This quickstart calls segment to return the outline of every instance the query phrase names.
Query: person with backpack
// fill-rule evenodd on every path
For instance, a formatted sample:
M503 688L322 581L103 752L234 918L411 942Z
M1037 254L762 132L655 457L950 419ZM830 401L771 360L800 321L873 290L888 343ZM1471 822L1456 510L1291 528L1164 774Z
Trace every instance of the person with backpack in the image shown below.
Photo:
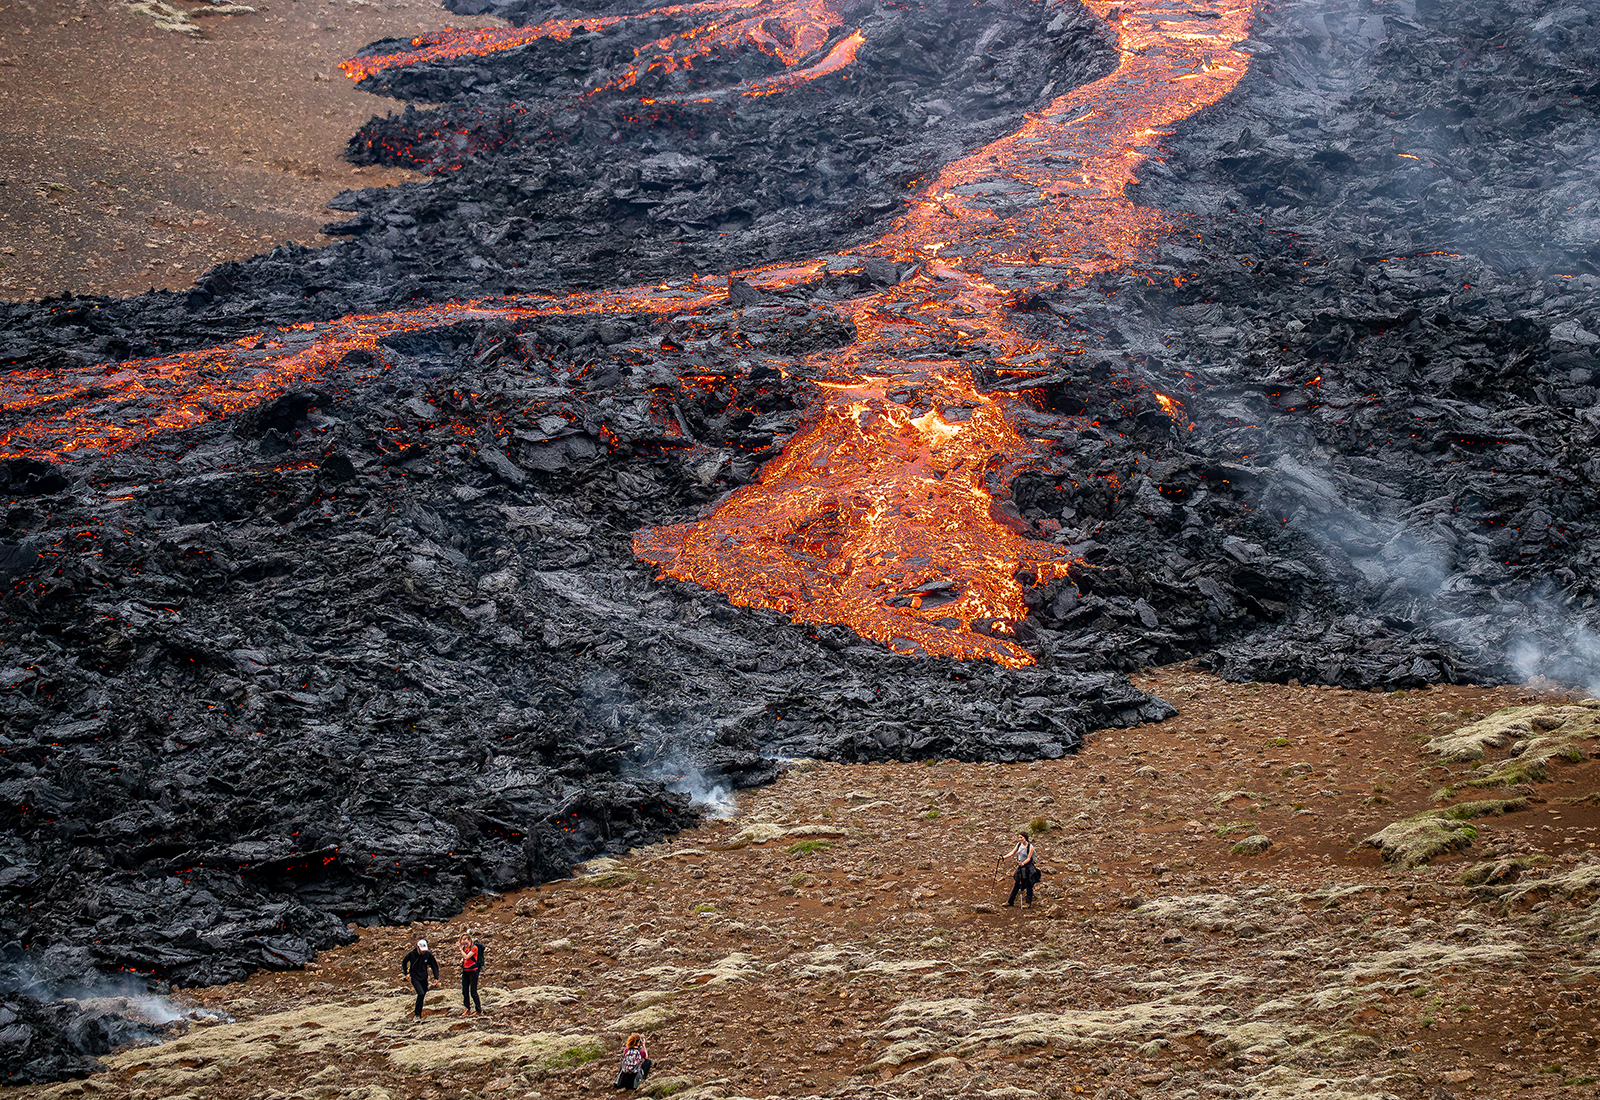
M429 970L431 969L434 987L438 984L439 969L438 964L425 939L418 939L415 948L402 959L401 965L402 975L408 979L416 994L414 1016L418 1019L422 1018L425 995L430 987Z
M626 1040L619 1073L614 1085L616 1089L636 1089L643 1085L650 1071L652 1064L641 1033L633 1033Z
M1019 893L1025 892L1024 906L1031 907L1034 902L1034 888L1041 876L1035 862L1035 851L1027 833L1019 831L1017 844L1009 855L1015 860L1016 866L1013 877L1013 889L1005 905L1009 907L1015 905Z
M461 951L462 993L464 1008L462 1015L482 1014L478 993L478 983L483 964L484 954L484 946L467 935L463 935L458 942Z

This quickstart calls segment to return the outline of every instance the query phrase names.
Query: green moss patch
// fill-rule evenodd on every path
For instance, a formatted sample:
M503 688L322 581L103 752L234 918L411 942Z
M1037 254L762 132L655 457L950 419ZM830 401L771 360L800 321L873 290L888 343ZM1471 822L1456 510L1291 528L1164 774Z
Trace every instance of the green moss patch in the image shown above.
M1386 861L1409 867L1417 866L1439 856L1467 847L1476 836L1477 829L1465 821L1449 816L1443 811L1434 811L1392 823L1363 841L1359 847L1377 848Z
M1476 837L1477 829L1467 822L1482 816L1516 812L1528 808L1529 800L1524 798L1469 801L1427 811L1393 823L1364 840L1359 847L1376 847L1386 860L1408 867L1417 866L1441 855L1464 848Z
M521 1036L494 1033L476 1037L465 1038L457 1035L405 1044L389 1050L388 1057L397 1067L412 1071L457 1071L499 1064L510 1066L534 1065L544 1068L560 1068L583 1064L602 1057L606 1049L594 1036L573 1036L550 1033L534 1033Z
M1549 767L1553 762L1582 760L1585 751L1580 743L1600 736L1600 700L1591 699L1571 704L1510 708L1429 740L1425 747L1448 761L1484 760L1492 752L1508 750L1508 757L1483 763L1461 785L1476 787L1504 787L1526 782L1543 782L1549 779Z
M1256 834L1245 838L1232 846L1230 852L1235 855L1254 856L1264 854L1272 845L1272 840L1264 835Z
M1466 886L1492 886L1508 884L1516 881L1526 871L1547 862L1545 856L1520 856L1482 862L1474 865L1462 873L1460 880Z
M1522 811L1528 808L1530 801L1524 797L1508 799L1491 799L1462 802L1434 811L1457 820L1464 821L1483 816L1498 815Z

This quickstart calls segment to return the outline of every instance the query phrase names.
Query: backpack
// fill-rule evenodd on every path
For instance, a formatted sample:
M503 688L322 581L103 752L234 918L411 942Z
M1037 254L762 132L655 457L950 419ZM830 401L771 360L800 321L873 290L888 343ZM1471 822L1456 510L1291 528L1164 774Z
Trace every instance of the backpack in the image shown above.
M620 1069L622 1074L635 1074L644 1061L644 1052L642 1048L636 1047L627 1049L623 1055Z

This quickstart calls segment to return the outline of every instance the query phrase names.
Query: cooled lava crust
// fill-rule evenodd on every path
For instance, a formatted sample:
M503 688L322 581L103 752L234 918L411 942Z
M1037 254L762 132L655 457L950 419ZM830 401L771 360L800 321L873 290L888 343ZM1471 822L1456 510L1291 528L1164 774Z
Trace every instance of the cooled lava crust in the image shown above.
M773 775L777 757L1026 759L1070 753L1089 730L1170 715L1120 673L1193 658L1234 678L1384 687L1541 674L1579 682L1595 675L1600 238L1592 181L1600 160L1600 30L1587 10L1550 4L1284 4L1255 13L1238 88L1164 137L1130 198L1173 214L1145 259L1009 296L1007 325L1056 350L1021 375L956 330L935 350L983 396L1015 403L1032 458L987 480L997 522L1073 562L1048 584L1023 584L1027 613L1002 628L1034 665L919 657L674 580L634 557L640 531L703 518L818 416L814 363L859 338L843 302L940 277L936 266L857 253L895 226L934 174L1118 63L1105 23L1079 8L1017 2L843 7L820 47L789 66L758 48L624 79L639 49L678 28L659 16L503 50L377 70L373 89L441 105L371 122L349 155L425 167L429 182L345 196L347 243L221 265L187 293L0 306L5 387L5 635L0 653L0 944L40 985L93 968L198 984L300 963L361 925L449 915L471 895L562 875L576 858L657 838L696 815L672 776L750 785ZM282 387L220 398L192 392L174 424L101 449L28 435L52 416L135 424L177 415L155 380L119 374L117 363L242 340L251 349L296 337L285 326L464 299L609 288L727 271L826 254L840 258L782 286L736 280L718 303L576 315L484 315L382 337ZM5 1057L10 1082L81 1071L115 1030L12 997L36 1038ZM850 65L765 95L726 94L818 64L860 29ZM103 383L32 399L38 383L109 363ZM479 8L531 26L553 15L519 4Z

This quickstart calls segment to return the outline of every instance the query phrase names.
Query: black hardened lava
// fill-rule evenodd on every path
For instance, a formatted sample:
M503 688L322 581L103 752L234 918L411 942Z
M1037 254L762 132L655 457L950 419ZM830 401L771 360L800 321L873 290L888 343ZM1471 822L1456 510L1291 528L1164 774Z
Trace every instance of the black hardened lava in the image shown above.
M331 204L355 216L327 228L351 239L314 251L288 244L251 260L218 265L186 293L159 292L128 300L63 298L37 305L0 305L0 365L44 367L147 356L258 332L263 325L318 320L444 300L630 285L696 272L722 271L837 251L879 235L902 210L917 183L944 163L1005 134L1055 95L1110 71L1116 62L1103 24L1074 4L1062 12L1028 0L934 1L922 4L845 3L840 16L868 34L844 80L806 82L772 95L720 97L708 103L666 101L684 71L599 95L584 90L616 75L637 47L697 20L658 18L483 56L385 70L359 85L382 93L444 102L439 108L375 118L351 140L351 159L424 168L436 174L426 182L344 193ZM767 73L773 59L750 49L708 69L728 81ZM536 23L549 15L508 9L509 17ZM407 44L391 41L371 47L380 54ZM686 74L704 82L707 65ZM647 109L640 97L663 97Z
M1196 429L1168 432L1159 418L1129 419L1107 448L1078 446L1062 470L1027 477L1025 515L1079 525L1105 549L1089 586L1105 603L1053 618L1075 651L1091 648L1074 628L1096 618L1115 648L1146 638L1149 658L1162 661L1208 649L1203 660L1229 678L1393 687L1542 676L1597 692L1600 680L1600 204L1592 184L1600 161L1600 15L1556 4L1465 5L1419 2L1282 5L1260 14L1251 37L1252 67L1235 93L1179 127L1167 158L1146 168L1138 201L1194 215L1146 270L1097 280L1082 292L1050 296L1040 322L1083 341L1095 366L1069 380L1057 401L1084 399L1094 372L1126 372L1181 400ZM1134 612L1141 597L1159 611L1154 632ZM1115 495L1084 475L1110 471L1122 481Z
M833 303L909 273L889 263L844 263L800 286L672 320L640 315L461 325L384 341L379 355L256 410L115 454L1 462L0 944L14 988L0 997L0 1065L9 1083L81 1072L123 1032L104 1008L42 1003L94 970L199 984L301 963L361 925L446 916L472 895L563 875L577 859L646 842L698 818L687 791L767 780L778 757L1027 759L1070 753L1088 730L1171 714L1120 674L1153 663L1198 658L1228 676L1389 688L1540 673L1583 684L1596 677L1600 466L1600 216L1591 184L1600 161L1600 30L1588 10L1558 3L1278 3L1257 17L1251 71L1223 102L1181 125L1143 172L1139 202L1187 213L1150 265L1016 302L1017 317L1064 349L1054 376L1021 382L974 367L983 387L1027 386L1045 459L996 492L1013 522L1072 545L1086 566L1036 591L1019 637L1040 656L1034 668L905 659L838 628L800 626L691 586L657 582L628 543L641 526L684 520L753 477L807 416L804 355L851 338ZM1015 128L1023 113L1112 66L1105 36L1081 10L1008 2L851 7L852 24L872 28L850 79L759 98L639 112L641 91L578 98L626 58L630 30L382 73L374 90L442 106L373 120L352 142L352 156L424 166L427 182L342 196L347 240L316 252L290 246L209 272L189 293L0 304L0 370L80 366L205 345L283 324L445 299L614 286L848 249L879 234L937 164ZM765 76L765 56L722 61L732 79ZM517 3L492 9L527 23L552 13Z

